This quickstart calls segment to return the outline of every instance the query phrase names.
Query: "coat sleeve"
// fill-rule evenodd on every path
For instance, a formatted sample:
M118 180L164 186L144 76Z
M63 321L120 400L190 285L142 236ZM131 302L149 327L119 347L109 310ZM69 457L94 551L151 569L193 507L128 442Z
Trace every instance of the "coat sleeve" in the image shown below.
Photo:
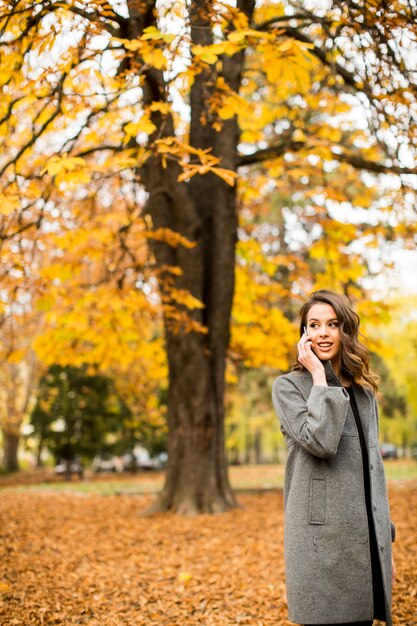
M331 458L336 454L349 406L349 397L346 391L341 387L313 386L306 401L293 380L286 376L281 376L274 382L272 394L274 406L280 420L283 432L312 455L323 458Z

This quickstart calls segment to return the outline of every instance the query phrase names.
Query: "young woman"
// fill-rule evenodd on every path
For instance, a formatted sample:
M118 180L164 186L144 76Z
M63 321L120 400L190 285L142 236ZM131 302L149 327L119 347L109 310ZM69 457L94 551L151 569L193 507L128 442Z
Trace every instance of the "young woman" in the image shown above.
M391 553L391 543L394 539L395 529L390 520L384 471L378 444L378 422L376 401L377 377L369 370L369 350L358 341L359 319L346 298L330 291L321 290L313 293L300 310L300 340L298 344L298 361L291 373L278 378L273 385L273 399L287 446L287 458L284 491L285 521L285 555L287 598L290 621L305 625L372 625L373 619L383 620L391 626L391 590L394 570Z

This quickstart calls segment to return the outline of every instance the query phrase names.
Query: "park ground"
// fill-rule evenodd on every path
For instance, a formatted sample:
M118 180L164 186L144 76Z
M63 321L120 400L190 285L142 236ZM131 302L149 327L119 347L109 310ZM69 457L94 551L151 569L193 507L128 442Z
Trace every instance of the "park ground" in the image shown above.
M266 626L287 626L282 541L283 535L282 466L231 468L232 482L237 490L241 508L222 515L188 518L166 514L148 518L141 515L163 480L160 474L112 477L67 484L51 480L39 483L32 477L5 477L0 480L0 626L56 625L123 626L230 626L235 625ZM415 462L394 461L387 463L392 517L396 521L398 539L394 550L399 572L394 591L394 626L417 626L417 483Z

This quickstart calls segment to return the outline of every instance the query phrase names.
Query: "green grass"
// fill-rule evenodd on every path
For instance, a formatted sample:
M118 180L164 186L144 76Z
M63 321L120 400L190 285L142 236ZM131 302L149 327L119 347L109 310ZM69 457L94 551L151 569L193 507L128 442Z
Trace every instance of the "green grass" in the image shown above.
M417 480L417 460L400 459L398 460L386 460L384 463L385 470L388 482L407 481L405 482Z
M136 475L95 477L82 480L75 478L71 481L58 480L54 478L48 481L35 482L33 474L23 473L14 476L13 483L7 484L7 482L0 484L1 491L16 492L68 493L80 495L99 495L103 496L116 495L137 495L149 493L156 493L163 487L164 477L163 472L141 473ZM257 466L253 465L231 466L229 470L230 481L235 490L262 490L282 488L284 477L284 464L278 465L265 465ZM417 481L417 460L392 460L384 462L388 483L407 483Z
M100 495L104 496L120 494L135 494L156 492L162 485L162 477L160 483L139 481L135 484L130 481L112 481L100 480L91 481L87 480L83 481L47 482L31 485L16 485L3 487L1 491L49 493L69 493L81 495Z

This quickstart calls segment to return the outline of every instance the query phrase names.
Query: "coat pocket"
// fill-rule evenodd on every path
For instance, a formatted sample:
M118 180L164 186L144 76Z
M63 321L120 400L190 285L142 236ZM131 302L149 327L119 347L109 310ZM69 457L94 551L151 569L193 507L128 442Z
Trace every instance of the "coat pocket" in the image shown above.
M326 508L326 478L316 478L312 477L310 484L310 500L309 523L312 524L325 524Z

